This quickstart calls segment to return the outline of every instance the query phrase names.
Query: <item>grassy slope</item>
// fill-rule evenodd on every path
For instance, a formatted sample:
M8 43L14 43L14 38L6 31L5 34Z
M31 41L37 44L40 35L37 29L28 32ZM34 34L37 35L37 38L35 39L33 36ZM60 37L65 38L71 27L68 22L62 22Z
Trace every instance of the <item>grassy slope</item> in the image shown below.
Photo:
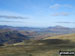
M75 34L61 35L62 36L48 37L48 38L46 38L44 40L41 40L41 41L32 41L32 42L36 42L36 44L38 43L48 43L48 44L44 44L44 45L30 45L30 46L26 46L26 45L19 45L19 46L16 46L16 45L15 46L6 46L6 47L0 47L0 56L59 56L59 54L58 54L59 50L69 50L70 51L72 50L72 51L75 51L75 45L74 44L75 44L75 40L74 39L75 39ZM56 40L57 39L57 41L61 42L61 43L54 44L55 43L55 41L53 42L53 41L51 42L51 41L49 41L49 38L51 40L51 39L55 39ZM66 40L70 40L70 42L69 43L66 43ZM59 41L61 39L61 41ZM48 41L47 41L48 40ZM64 40L65 40L65 41ZM62 42L61 42L62 41Z
M51 37L44 38L44 40L49 39L61 39L66 40L70 40L74 42L75 42L75 34L66 34L68 35L63 35Z

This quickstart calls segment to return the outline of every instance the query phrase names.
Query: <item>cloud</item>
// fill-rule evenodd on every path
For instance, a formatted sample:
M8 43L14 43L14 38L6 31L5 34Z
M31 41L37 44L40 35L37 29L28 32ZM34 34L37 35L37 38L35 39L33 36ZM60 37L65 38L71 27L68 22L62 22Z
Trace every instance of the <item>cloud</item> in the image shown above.
M70 4L54 4L50 6L51 9L55 9L66 8L70 8L74 7Z
M8 19L6 18L11 19L29 19L27 17L17 16L12 16L4 15L0 15L0 18L4 18Z
M59 16L61 14L57 13L53 13L55 14L52 14L52 16Z
M64 7L68 8L72 8L74 7L70 4L66 4L62 6L64 6Z
M69 16L71 14L67 12L58 12L60 13L55 13L51 15L53 16Z
M29 19L29 16L24 15L17 13L9 11L0 11L0 18L11 19Z
M70 24L75 24L75 22L57 22L55 23L59 23Z
M26 22L18 21L0 21L1 22L12 23L17 23L15 22L20 23L24 23Z
M60 15L67 16L71 13L65 12L61 12Z
M53 4L55 5L52 5L49 7L53 9L57 9L62 6L59 4Z

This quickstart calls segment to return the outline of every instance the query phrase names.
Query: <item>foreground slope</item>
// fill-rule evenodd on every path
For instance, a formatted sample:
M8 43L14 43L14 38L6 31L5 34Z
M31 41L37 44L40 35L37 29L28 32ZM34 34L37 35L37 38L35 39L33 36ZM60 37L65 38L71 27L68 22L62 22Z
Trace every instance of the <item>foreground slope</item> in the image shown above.
M17 45L8 46L0 47L0 56L59 56L59 52L60 50L69 51L75 51L75 44L74 46L75 42L75 39L74 41L75 37L75 34L69 34L67 35L62 35L53 37L49 37L45 38L42 40L26 40L23 42L22 42L19 44L16 43ZM27 43L28 44L29 42L29 45L24 45ZM41 43L44 45L39 45ZM33 45L36 44L38 45ZM22 45L20 45L21 43ZM23 43L24 43L25 44L23 44ZM31 43L31 44L30 45L30 43Z

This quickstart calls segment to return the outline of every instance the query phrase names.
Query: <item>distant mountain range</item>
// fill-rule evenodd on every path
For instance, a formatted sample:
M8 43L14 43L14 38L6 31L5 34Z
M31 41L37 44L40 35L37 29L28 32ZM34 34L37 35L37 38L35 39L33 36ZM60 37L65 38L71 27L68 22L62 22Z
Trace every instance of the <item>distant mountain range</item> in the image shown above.
M35 27L37 28L33 27L14 27L12 26L2 25L1 24L0 29L6 29L17 30L26 30L24 31L33 30L38 31L44 28L39 28Z
M35 27L37 28L33 27L17 27L2 25L4 26L0 26L0 29L3 29L10 30L8 29L12 30L21 31L25 31L26 32L27 30L28 34L30 31L32 33L33 31L35 35L40 35L51 33L60 34L64 34L75 33L75 28L64 27L62 26L57 26L44 28L39 28ZM36 34L36 33L37 33L38 34Z

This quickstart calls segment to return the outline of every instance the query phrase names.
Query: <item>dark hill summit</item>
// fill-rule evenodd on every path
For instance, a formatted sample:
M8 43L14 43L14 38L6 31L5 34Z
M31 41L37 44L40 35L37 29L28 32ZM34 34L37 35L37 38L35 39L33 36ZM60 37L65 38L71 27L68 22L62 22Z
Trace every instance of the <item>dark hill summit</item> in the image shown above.
M17 31L9 31L1 32L0 30L0 44L5 43L12 44L13 43L22 42L24 40L28 40L30 37L26 35L24 35L20 33Z

